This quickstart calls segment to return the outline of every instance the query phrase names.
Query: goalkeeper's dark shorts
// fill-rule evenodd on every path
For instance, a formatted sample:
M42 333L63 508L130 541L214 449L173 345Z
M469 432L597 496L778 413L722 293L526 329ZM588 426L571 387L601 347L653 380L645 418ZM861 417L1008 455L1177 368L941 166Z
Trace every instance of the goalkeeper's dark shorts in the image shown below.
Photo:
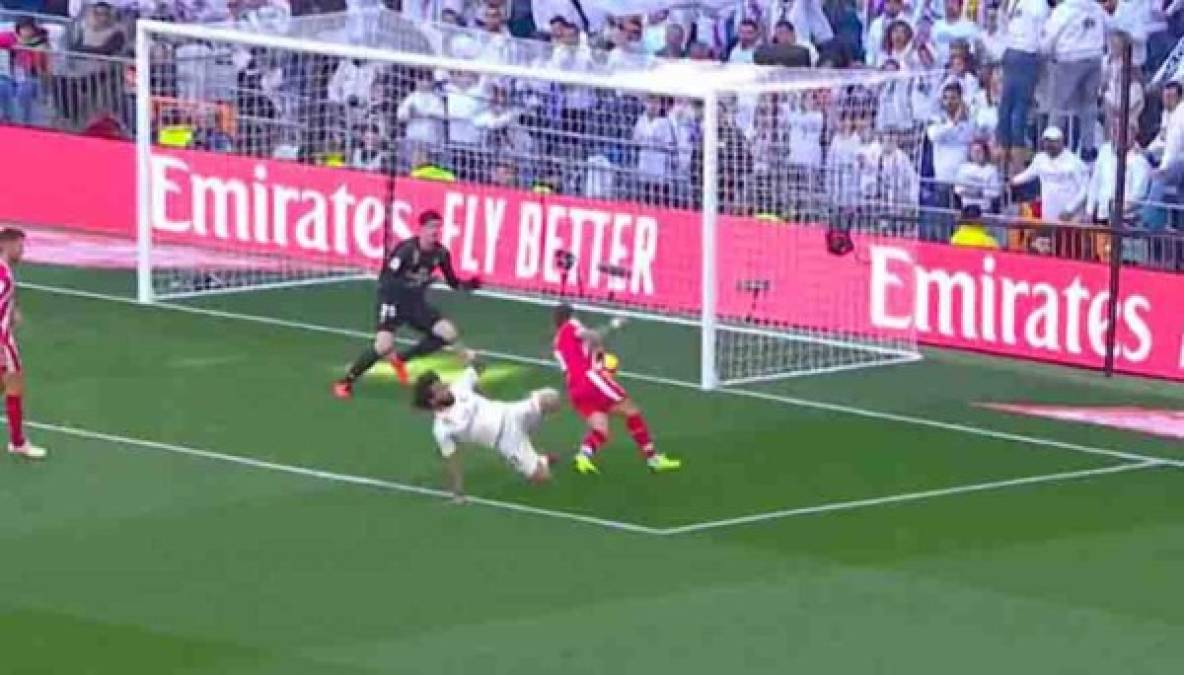
M377 331L396 332L401 326L408 326L422 333L431 333L434 326L443 318L443 314L435 307L426 301L425 290L411 290L379 286L375 315L377 319Z

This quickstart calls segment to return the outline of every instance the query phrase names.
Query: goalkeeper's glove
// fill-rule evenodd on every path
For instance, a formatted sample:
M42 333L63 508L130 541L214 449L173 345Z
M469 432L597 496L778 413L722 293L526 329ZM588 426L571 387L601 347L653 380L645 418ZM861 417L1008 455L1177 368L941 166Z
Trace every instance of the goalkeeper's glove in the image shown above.
M478 290L483 286L479 277L474 276L466 280L461 281L460 286L461 290L468 291L473 291Z

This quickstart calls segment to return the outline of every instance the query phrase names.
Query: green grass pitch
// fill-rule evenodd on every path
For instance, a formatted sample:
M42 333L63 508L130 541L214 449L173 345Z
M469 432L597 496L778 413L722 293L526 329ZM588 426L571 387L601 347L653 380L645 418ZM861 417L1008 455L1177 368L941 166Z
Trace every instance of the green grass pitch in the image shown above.
M679 474L650 476L618 428L597 478L584 479L562 468L553 484L532 489L483 449L467 451L468 488L486 501L457 507L434 493L443 480L426 419L411 412L404 393L381 371L364 381L352 403L331 399L327 386L363 345L372 302L369 284L345 283L188 300L186 312L24 287L22 346L30 381L27 416L39 424L31 434L54 453L46 464L0 460L0 673L314 674L891 673L1177 673L1184 662L1184 475L1181 443L1109 429L1010 416L974 406L989 401L1182 408L1181 386L935 351L921 363L767 384L741 396L625 379L649 417L661 448L686 460ZM547 312L539 307L449 296L440 300L476 347L543 360L549 355ZM691 379L699 357L691 331L636 322L619 339L623 365ZM129 275L27 266L24 281L130 298ZM558 381L557 371L528 360L494 362L492 394L508 397ZM543 426L537 445L567 455L580 436L580 423L568 412ZM271 324L241 320L231 313L273 317Z

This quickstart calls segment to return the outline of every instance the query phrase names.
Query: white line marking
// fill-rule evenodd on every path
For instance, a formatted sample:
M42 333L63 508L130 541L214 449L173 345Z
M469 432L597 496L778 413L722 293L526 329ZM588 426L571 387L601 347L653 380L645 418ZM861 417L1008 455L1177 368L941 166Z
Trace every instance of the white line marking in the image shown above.
M267 461L225 453L174 444L153 441L53 424L36 422L25 422L26 426L45 431L83 438L172 453L312 478L438 498L452 497L450 492L409 484ZM502 510L549 517L599 526L615 530L651 535L661 534L661 530L645 526L586 515L536 507L515 503L470 496L468 500L472 503Z
M1184 460L1116 450L956 423L775 394L753 390L719 389L719 393L763 400L797 407L820 410L878 420L945 430L1012 442L1060 449L1136 462L1152 461L1184 469ZM185 305L161 304L143 305L130 298L31 283L19 283L21 287L69 296L128 304L139 307L163 309L193 314L358 338L371 339L372 333L267 317L254 316ZM626 372L622 372L619 377L686 389L701 390L697 384L666 378ZM485 354L497 359L557 369L556 363L548 359L534 358L500 352L481 350Z
M1091 469L1046 474L1013 479L970 484L946 488L898 494L882 497L833 503L783 510L664 529L657 533L664 536L679 535L708 530L762 522L773 520L900 503L1022 486L1058 482L1165 466L1165 462L1153 461L1144 461L1137 463L1116 465Z
M754 391L720 389L721 393L879 420L939 429L1018 443L1049 447L1124 460L1132 464L985 483L856 501L807 507L663 529L493 500L471 498L472 502L500 509L553 517L637 533L663 536L787 517L929 498L941 496L1118 472L1131 469L1158 466L1184 467L1184 461L1107 449L959 424ZM38 424L37 428L187 454L262 468L362 485L439 497L447 495L442 491L375 479L271 463L248 458L99 433ZM130 298L37 284L21 284L22 287L81 298L117 302L131 305L365 339L373 337L366 332L182 305L161 304L143 305ZM696 384L638 374L622 373L622 377L681 388L699 390ZM501 360L555 368L553 361L489 351L483 352Z

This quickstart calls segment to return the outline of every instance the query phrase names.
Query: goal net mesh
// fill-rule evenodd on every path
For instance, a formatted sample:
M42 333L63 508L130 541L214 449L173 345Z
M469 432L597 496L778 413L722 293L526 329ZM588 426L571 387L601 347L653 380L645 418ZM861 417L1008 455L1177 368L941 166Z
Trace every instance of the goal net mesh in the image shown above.
M149 48L138 62L149 70L148 100L140 99L140 135L149 134L152 148L144 194L152 235L145 244L151 298L164 301L373 278L385 250L416 232L418 215L433 209L444 218L443 237L462 276L481 276L487 290L475 303L548 306L562 297L585 311L637 318L623 360L626 370L711 386L913 360L918 350L911 329L874 320L876 252L882 246L907 259L915 238L921 106L933 101L919 74L778 73L754 67L663 61L630 49L598 50L583 43L574 27L556 26L552 43L518 40L499 33L420 23L384 9L373 10L222 26L142 27ZM898 314L911 308L911 273L896 271L887 290ZM524 351L496 329L476 340L460 314L455 319L474 345ZM358 292L336 297L362 316L371 307ZM284 297L308 311L315 289ZM838 250L846 234L853 250Z

